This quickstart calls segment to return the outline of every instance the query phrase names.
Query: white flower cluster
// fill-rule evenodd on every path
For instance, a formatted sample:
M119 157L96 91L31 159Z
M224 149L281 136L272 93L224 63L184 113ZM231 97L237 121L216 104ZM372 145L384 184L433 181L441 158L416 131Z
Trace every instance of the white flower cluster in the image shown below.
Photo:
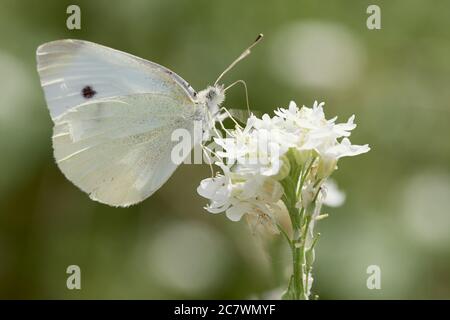
M238 221L245 213L254 226L263 225L276 233L277 213L281 210L287 210L281 201L284 193L283 180L299 167L304 174L299 191L299 206L305 207L317 197L315 193L336 168L337 161L344 156L353 156L370 151L368 145L352 145L348 138L355 127L353 115L346 123L335 123L336 119L326 120L323 110L323 104L315 102L312 108L304 107L300 108L292 101L287 109L281 108L275 111L275 117L266 114L260 119L252 115L247 121L245 128L237 127L224 138L215 138L215 143L223 149L217 152L217 164L224 172L212 178L204 179L198 188L198 193L211 201L205 209L212 213L225 212L229 220ZM325 196L324 191L321 198Z

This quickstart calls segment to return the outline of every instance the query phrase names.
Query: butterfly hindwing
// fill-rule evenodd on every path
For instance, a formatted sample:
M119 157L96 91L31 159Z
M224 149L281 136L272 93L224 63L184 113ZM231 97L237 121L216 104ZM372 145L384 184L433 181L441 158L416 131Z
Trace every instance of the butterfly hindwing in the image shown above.
M171 141L171 134L174 129L182 128L193 134L193 114L195 106L191 104L182 105L170 95L138 94L111 99L107 98L82 104L74 108L55 119L53 143L55 157L58 165L67 178L90 195L92 199L114 206L127 206L141 201L149 196L161 186L171 175L177 166L171 159L171 151L176 142Z

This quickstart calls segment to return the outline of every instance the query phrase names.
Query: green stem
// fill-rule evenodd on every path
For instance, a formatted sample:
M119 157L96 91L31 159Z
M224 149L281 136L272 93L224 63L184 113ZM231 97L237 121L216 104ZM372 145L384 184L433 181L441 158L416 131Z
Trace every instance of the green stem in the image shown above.
M304 283L304 278L303 280L304 275L305 255L305 243L303 239L299 239L294 245L293 258L293 273L295 293L295 299L300 300L304 300L308 299L306 292L307 288L305 288Z
M304 208L299 209L295 207L297 200L294 188L294 195L288 191L285 198L285 203L288 210L291 221L293 233L292 240L288 240L292 253L293 269L292 284L293 286L292 299L307 299L306 291L305 291L303 278L304 274L305 256L305 232L302 228L302 223L304 212Z
M278 228L288 242L291 249L293 273L290 280L289 284L287 297L291 299L297 299L305 300L309 299L307 292L308 292L309 272L310 274L312 266L306 260L306 241L311 217L307 212L306 207L297 208L296 205L301 198L301 191L308 176L314 162L316 158L312 158L308 165L302 168L297 166L291 160L291 174L281 181L284 190L284 194L282 199L285 204L288 211L291 222L293 234L291 240L283 229L279 225ZM304 279L305 275L308 278Z

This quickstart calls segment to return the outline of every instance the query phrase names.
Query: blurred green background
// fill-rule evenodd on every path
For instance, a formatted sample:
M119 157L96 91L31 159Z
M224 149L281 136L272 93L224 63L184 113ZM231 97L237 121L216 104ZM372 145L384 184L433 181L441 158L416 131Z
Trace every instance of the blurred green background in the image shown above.
M221 71L262 31L266 38L250 57L226 76L225 83L244 78L248 84L252 108L268 112L287 105L290 99L310 106L315 99L326 102L325 111L329 119L337 114L342 122L355 112L358 126L352 137L353 144L371 144L372 151L362 156L342 160L334 177L348 196L343 207L328 210L330 217L318 224L322 236L317 248L313 291L323 299L450 299L450 142L449 110L450 92L450 2L446 1L300 1L170 1L165 0L91 1L0 1L0 298L94 298L143 299L166 298L255 298L271 296L285 286L283 275L291 261L286 253L269 254L280 240L263 244L251 235L245 222L233 223L221 215L210 215L202 207L207 203L195 192L200 180L210 175L207 165L182 165L163 188L141 204L125 209L116 209L94 202L63 177L53 160L51 142L52 123L46 106L36 70L35 50L41 43L62 38L78 38L92 41L157 62L174 70L199 90L212 83ZM81 30L66 29L66 8L70 3L81 6ZM381 6L382 30L368 30L366 9L371 3ZM68 290L66 268L73 264L81 266L82 290ZM368 265L378 265L381 269L381 290L367 290ZM243 90L236 88L228 92L226 107L244 107Z

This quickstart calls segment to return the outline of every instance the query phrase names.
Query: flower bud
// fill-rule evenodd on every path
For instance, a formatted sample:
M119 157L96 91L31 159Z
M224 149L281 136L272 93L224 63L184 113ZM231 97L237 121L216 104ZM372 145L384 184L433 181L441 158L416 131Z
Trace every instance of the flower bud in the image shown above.
M306 150L292 149L292 153L294 157L297 164L302 166L311 158L312 154L312 150Z
M315 252L313 248L310 249L305 252L305 257L307 265L312 266L314 262L315 258Z
M285 155L284 155L280 157L279 162L279 166L280 166L277 174L273 176L273 178L279 181L280 181L287 177L289 174L291 167L288 157Z
M333 158L324 158L322 157L319 162L317 172L317 176L319 179L323 179L329 177L333 172L336 168L337 160Z
M308 183L301 191L301 206L305 208L305 209L309 208L309 207L313 200L315 195L315 190L313 184L314 183Z

